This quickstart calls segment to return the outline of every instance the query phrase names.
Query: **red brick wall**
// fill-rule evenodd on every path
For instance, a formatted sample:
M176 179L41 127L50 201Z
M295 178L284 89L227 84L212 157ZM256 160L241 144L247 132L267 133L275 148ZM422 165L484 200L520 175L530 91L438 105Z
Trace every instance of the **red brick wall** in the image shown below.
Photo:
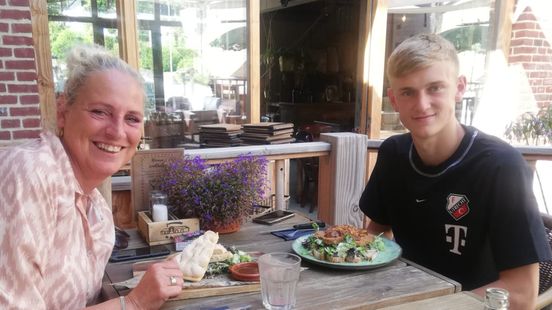
M550 43L545 36L530 7L527 7L512 26L512 34L509 61L510 64L522 64L524 68L536 102L540 108L542 108L550 105L552 101L552 49Z
M40 133L41 125L37 80L35 56L33 45L30 7L29 0L0 0L0 143L15 140L34 138Z

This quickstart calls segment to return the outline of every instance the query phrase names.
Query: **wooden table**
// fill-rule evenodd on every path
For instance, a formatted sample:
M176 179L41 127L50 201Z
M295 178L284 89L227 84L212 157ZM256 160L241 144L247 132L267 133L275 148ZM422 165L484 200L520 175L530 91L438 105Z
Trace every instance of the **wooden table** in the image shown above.
M404 310L427 309L436 309L459 310L464 310L483 309L483 299L479 296L473 293L464 291L458 293L440 296L428 299L387 307L386 307L381 310Z
M317 266L304 261L301 266L308 268L301 272L297 290L297 309L376 309L441 296L453 294L461 290L460 284L452 280L415 265L406 260L400 259L387 266L369 270L335 270ZM292 218L283 222L270 226L252 223L244 224L239 232L227 235L221 235L219 242L226 245L235 245L239 250L270 252L282 251L287 252L291 251L292 241L285 241L267 232L273 230L291 227L293 224L305 222L307 218L297 215ZM226 306L230 309L263 309L260 292L247 293L173 301L168 301L162 309L212 309ZM131 278L131 263L118 263L107 265L103 293L106 298L112 298L127 294L129 290L116 291L109 283L122 281ZM132 247L141 245L143 241L130 243Z

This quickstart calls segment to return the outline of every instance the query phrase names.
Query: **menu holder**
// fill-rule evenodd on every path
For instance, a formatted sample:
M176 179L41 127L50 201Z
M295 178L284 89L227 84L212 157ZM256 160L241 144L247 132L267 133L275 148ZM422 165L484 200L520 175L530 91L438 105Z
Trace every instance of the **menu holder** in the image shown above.
M174 148L172 149L164 149L142 150L137 151L131 161L131 187L132 203L136 218L139 211L147 211L149 208L149 196L152 189L152 182L157 178L161 176L163 171L164 163L170 160L181 158L184 156L184 148Z

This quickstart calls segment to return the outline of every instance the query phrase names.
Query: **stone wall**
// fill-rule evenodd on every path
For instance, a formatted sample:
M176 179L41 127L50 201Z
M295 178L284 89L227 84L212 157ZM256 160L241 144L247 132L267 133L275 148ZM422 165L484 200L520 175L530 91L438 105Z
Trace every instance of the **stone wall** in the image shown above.
M31 14L28 0L0 0L0 123L0 143L23 139L34 138L39 135L41 128L41 123L38 90L35 55L32 34Z
M524 11L512 25L512 35L508 62L511 64L522 64L527 78L532 89L532 93L539 108L543 108L549 106L552 100L552 49L550 43L545 36L537 20L530 7L526 7Z

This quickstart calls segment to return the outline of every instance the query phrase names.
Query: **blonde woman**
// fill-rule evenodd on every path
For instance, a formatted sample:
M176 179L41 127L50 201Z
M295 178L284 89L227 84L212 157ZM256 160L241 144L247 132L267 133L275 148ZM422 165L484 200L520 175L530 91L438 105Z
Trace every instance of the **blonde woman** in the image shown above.
M139 142L144 114L144 91L140 75L121 60L97 46L78 46L70 52L67 60L68 76L63 94L59 99L57 115L58 135L45 131L35 140L0 152L0 270L0 308L19 309L79 309L94 305L100 292L103 273L114 245L115 235L111 210L96 188L132 158ZM94 309L157 309L169 298L181 292L182 274L174 260L152 265L137 287L124 297L93 306Z

